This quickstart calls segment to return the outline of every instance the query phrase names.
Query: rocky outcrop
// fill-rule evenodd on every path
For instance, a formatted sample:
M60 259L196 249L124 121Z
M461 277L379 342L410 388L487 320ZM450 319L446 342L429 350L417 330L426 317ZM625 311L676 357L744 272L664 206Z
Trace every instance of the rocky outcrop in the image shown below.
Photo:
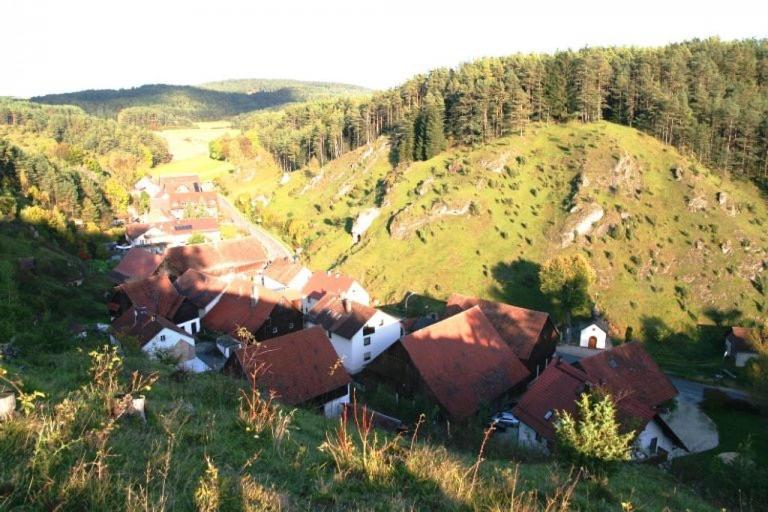
M446 217L462 216L468 214L471 206L471 200L461 205L450 205L442 201L434 204L428 213L418 216L413 216L414 204L408 207L394 215L390 223L389 229L391 237L399 240L403 240L412 236L419 228Z
M362 238L362 237L372 224L375 219L380 215L380 209L376 208L370 208L360 213L353 224L351 232L354 243L358 243Z
M593 226L603 218L605 213L602 207L596 203L589 203L591 204L577 206L572 212L571 218L567 224L565 229L561 237L561 247L566 247L575 241L576 237L588 234L592 230Z

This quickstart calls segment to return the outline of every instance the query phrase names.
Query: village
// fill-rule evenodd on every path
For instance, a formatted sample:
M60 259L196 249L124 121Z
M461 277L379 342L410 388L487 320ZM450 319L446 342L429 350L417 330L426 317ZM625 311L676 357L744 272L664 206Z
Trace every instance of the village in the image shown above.
M149 357L171 359L184 371L194 373L214 371L249 380L251 385L273 395L283 404L311 409L334 418L355 402L356 390L376 386L400 400L424 399L434 406L444 421L459 422L480 416L506 441L546 455L554 448L556 420L562 412L575 413L580 395L597 388L613 395L619 420L626 430L634 430L633 459L665 462L678 456L710 449L718 445L717 430L689 393L682 394L638 341L615 345L597 316L579 329L575 341L566 340L548 313L453 293L442 312L403 317L380 307L358 279L335 272L309 269L287 251L265 246L264 237L246 229L247 236L223 239L218 229L220 213L218 196L211 185L201 184L197 175L158 179L143 178L133 193L147 197L148 208L127 225L125 252L110 275L115 284L108 302L112 343L137 343ZM734 325L723 342L725 355L742 367L755 352L750 331ZM408 430L396 410L375 410L376 425L389 430Z

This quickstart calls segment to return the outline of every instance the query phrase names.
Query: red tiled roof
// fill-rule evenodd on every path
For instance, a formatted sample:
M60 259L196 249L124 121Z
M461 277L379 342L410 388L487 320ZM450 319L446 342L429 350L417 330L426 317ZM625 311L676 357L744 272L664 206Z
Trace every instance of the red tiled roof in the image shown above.
M206 206L216 207L219 195L215 192L193 192L169 192L167 195L167 203L170 208L182 208L188 204L198 204L202 203Z
M512 411L515 416L545 438L549 440L554 440L555 434L554 422L556 418L556 412L561 411L572 413L577 409L576 400L589 384L589 378L584 372L560 360L554 360L539 376L532 384Z
M732 350L737 353L740 352L758 352L755 344L756 334L755 330L743 327L733 326L729 331L726 337L731 343Z
M578 409L577 400L584 391L596 385L595 381L585 372L561 360L555 359L532 384L512 411L515 416L547 440L555 441L555 423L558 413L576 414ZM649 406L630 396L618 396L613 393L611 397L615 400L618 420L625 426L642 430L647 423L656 416L656 412Z
M145 223L132 223L125 226L126 235L131 241L138 237L142 235L148 231L151 226Z
M287 285L305 268L302 264L293 261L289 258L280 258L270 263L264 271L264 275L283 285Z
M205 308L223 292L227 287L227 283L221 279L203 273L193 269L189 269L173 283L179 293L200 308Z
M268 259L264 248L257 238L252 237L226 240L215 243L173 247L166 249L165 256L166 263L173 272L180 274L191 268L213 274L254 271L264 267Z
M170 280L167 274L161 274L143 279L127 282L116 288L126 294L134 306L144 306L148 311L167 318L172 318L180 306L184 299L177 291Z
M679 393L666 375L662 371L657 364L638 342L631 342L593 356L581 359L579 365L597 385L604 386L615 397L620 398L626 396L631 397L652 408L674 398Z
M178 188L182 187L186 187L190 192L195 191L200 189L199 179L199 175L180 175L176 176L164 176L159 178L159 185L164 192L177 192Z
M263 389L267 389L275 392L279 400L289 405L298 405L348 384L352 380L342 365L338 363L338 357L323 329L317 326L312 328L298 331L239 349L235 353L247 377L251 380L254 369L261 368L261 374L257 377L255 385Z
M356 281L352 278L342 274L318 271L313 273L311 277L302 290L303 294L314 299L318 299L328 293L340 296L346 293Z
M482 403L492 401L524 380L530 373L512 351L502 340L478 306L463 312L419 330L402 338L401 342L426 385L442 407L454 418L462 418L474 414Z
M202 322L206 329L229 334L235 336L238 329L242 326L252 332L257 331L266 321L270 316L274 308L282 301L282 296L263 287L256 287L258 294L258 299L254 300L253 296L254 284L248 279L237 279L231 283L227 290L213 309L203 318Z
M349 340L376 314L377 310L373 308L351 300L342 299L336 295L326 294L314 305L307 315L310 322L323 326L325 330L339 335Z
M118 336L137 338L136 339L142 347L148 343L153 338L165 328L169 329L177 333L189 338L193 337L165 318L133 306L112 323L111 329Z
M142 279L150 276L156 271L163 261L162 255L152 253L144 249L135 247L129 250L110 274L116 279L122 281L130 279Z
M454 314L460 311L466 310L474 306L479 306L483 312L503 339L513 350L519 358L526 360L530 358L542 332L550 318L548 313L532 310L511 305L457 294L452 294L447 301L446 315Z

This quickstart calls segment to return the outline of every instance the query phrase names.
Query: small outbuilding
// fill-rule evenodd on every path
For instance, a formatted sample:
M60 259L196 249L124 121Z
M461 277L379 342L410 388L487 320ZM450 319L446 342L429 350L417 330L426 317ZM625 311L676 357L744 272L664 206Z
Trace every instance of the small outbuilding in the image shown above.
M593 349L605 349L607 342L607 335L606 331L596 324L592 323L581 330L580 337L580 346L583 347Z
M725 339L725 356L733 358L734 363L736 367L744 367L749 360L757 357L758 353L756 340L757 334L754 329L735 326L729 329Z

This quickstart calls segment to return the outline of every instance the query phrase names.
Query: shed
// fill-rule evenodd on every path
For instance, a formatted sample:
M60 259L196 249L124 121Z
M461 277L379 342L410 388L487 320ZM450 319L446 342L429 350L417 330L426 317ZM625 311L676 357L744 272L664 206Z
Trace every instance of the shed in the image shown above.
M596 324L592 323L581 330L580 337L580 346L582 347L594 349L606 349L607 335L606 331Z

